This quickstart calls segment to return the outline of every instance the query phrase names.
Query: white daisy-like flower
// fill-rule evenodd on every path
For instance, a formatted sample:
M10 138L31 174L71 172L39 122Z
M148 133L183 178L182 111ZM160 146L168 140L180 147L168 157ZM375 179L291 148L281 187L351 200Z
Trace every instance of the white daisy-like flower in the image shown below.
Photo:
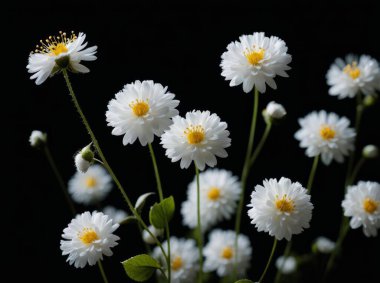
M168 129L172 122L171 118L180 113L175 109L178 105L179 101L174 99L175 95L167 91L167 87L163 87L161 84L151 81L143 81L141 82L137 80L133 83L125 85L120 92L116 94L116 98L111 100L108 105L108 110L106 114L108 125L113 127L112 134L117 136L124 135L123 140L123 145L133 144L138 137L142 147L148 143L152 143L155 135L160 137L164 131Z
M350 122L346 117L340 117L334 113L327 113L323 110L318 112L312 112L303 118L299 119L299 123L302 128L295 133L295 138L300 141L300 148L306 148L306 155L309 157L314 157L321 154L321 160L325 165L329 165L333 159L341 163L344 161L344 156L349 155L350 151L354 150L354 142L356 134L354 128L349 128Z
M286 274L290 274L296 271L297 267L297 262L295 257L291 256L285 257L286 256L281 256L276 260L275 265L276 267L281 273Z
M377 236L377 231L380 227L380 184L376 182L369 182L359 181L357 185L348 187L347 193L346 193L344 201L342 202L342 206L344 210L344 215L351 218L350 223L351 229L356 229L363 226L363 231L365 236L369 237L373 236L373 237Z
M170 127L161 137L161 143L166 150L166 155L174 162L181 160L180 165L181 168L188 168L193 161L200 170L204 169L206 164L213 168L217 163L216 156L224 158L228 156L225 149L231 145L231 141L227 127L227 123L221 121L217 114L212 114L208 111L195 111L186 113L186 119L179 116L173 117L173 123Z
M204 268L206 272L216 271L219 277L223 277L233 272L234 266L238 266L238 270L239 276L243 276L250 265L251 255L252 250L250 242L247 236L240 234L238 237L238 250L236 256L235 245L235 232L231 230L224 231L219 229L216 229L211 232L209 236L209 241L204 248L203 253L205 257Z
M240 197L241 187L237 177L232 175L230 171L219 169L209 169L199 175L200 186L200 208L202 223L202 230L207 231L212 226L225 219L230 219L236 209L237 203ZM184 225L193 228L197 227L197 188L196 177L189 185L187 194L188 198L182 205L181 212Z
M95 203L102 200L107 196L110 191L112 187L112 178L102 166L98 165L94 165L89 168L87 172L85 173L76 172L73 177L69 180L68 185L68 190L72 197L77 203L81 203L86 205Z
M181 239L174 237L170 237L170 256L171 262L170 266L171 270L171 283L193 283L195 282L198 269L198 262L199 256L195 241L191 239ZM153 254L154 257L159 260L164 268L165 272L167 272L167 263L165 258L162 253L161 249L159 247L155 247ZM167 243L165 240L162 245L167 254Z
M370 95L375 93L375 91L380 90L380 68L378 62L374 59L367 55L361 55L360 57L353 55L348 55L344 60L340 58L336 59L328 71L326 76L328 85L330 86L329 95L336 96L340 99L348 97L352 98L359 93L363 93L365 95Z
M93 164L94 160L94 154L92 150L91 149L91 144L89 144L78 152L75 156L74 158L75 164L77 171L82 173L86 173L90 166Z
M118 223L120 224L128 215L129 214L125 211L121 209L118 209L112 206L109 205L103 208L103 213L113 220L114 223Z
M112 256L111 248L115 247L118 243L117 242L120 238L112 233L119 227L119 224L115 223L106 215L100 212L96 212L91 213L87 211L79 215L77 215L63 231L60 247L62 251L62 255L68 255L67 261L68 261L70 265L73 265L77 268L83 268L88 264L91 266L96 264L98 260L103 260L103 255L108 256Z
M142 233L142 237L145 243L153 245L154 244L156 244L156 242L154 238L144 229ZM160 229L156 228L152 225L151 224L148 228L151 233L157 238L161 237L163 235L164 231L164 229Z
M316 248L317 251L324 254L328 254L332 252L335 249L336 243L327 238L322 236L321 236L317 238L316 237L314 244Z
M278 182L277 179L263 180L263 186L257 185L251 195L251 202L247 207L252 207L248 212L249 217L252 219L251 223L255 225L259 232L264 231L280 240L284 238L290 242L292 235L301 233L305 228L309 228L309 223L311 219L313 206L310 200L310 196L299 182L292 183L290 179L282 177Z
M30 54L27 67L29 73L33 74L30 79L36 79L35 83L38 85L42 84L49 76L52 76L63 68L67 68L71 71L77 73L86 73L90 70L79 62L84 61L92 61L96 60L96 55L97 46L93 46L85 49L87 42L85 42L86 34L81 33L77 36L72 32L70 36L67 36L65 32L60 32L58 36L49 36L49 38L44 41L40 39L40 45L37 45L35 51Z
M29 138L30 145L33 147L39 147L44 144L46 143L47 139L47 134L42 132L38 130L33 130Z
M291 55L287 54L288 49L284 41L274 36L266 37L264 32L256 32L251 35L244 35L240 36L239 41L231 42L227 47L227 51L222 54L222 61L220 66L222 67L222 75L226 80L230 80L230 86L236 86L242 84L244 92L248 93L255 87L263 94L266 90L266 84L275 90L277 86L274 79L277 75L284 77L288 77L286 71L291 69L288 65L292 59Z

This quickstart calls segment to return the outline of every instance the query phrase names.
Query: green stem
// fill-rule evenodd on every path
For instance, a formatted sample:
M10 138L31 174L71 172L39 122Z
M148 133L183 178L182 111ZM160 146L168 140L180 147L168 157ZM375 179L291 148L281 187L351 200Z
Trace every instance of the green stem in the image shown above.
M109 281L108 280L102 264L100 259L99 261L98 259L98 265L101 275L103 279L104 283L109 283Z
M43 149L46 157L52 169L61 189L63 193L69 208L73 216L77 215L76 214L76 210L74 205L67 191L67 188L59 171L57 167L54 159L47 144L43 147Z
M200 189L199 174L199 170L196 164L194 162L195 168L196 177L197 189L197 220L198 226L197 224L198 240L199 260L199 273L198 282L202 283L203 271L203 238L201 226L201 222L200 203Z
M348 186L353 184L355 181L358 174L360 170L364 164L366 160L364 157L361 157L360 159L354 168L347 184Z
M314 159L313 164L310 172L307 184L307 191L309 194L311 193L311 189L314 181L315 175L317 168L319 160L319 155L318 155L314 157Z
M285 258L289 256L292 248L292 241L288 241L283 254ZM276 274L274 282L277 283L279 282L282 274L280 271L281 270L282 270L285 263L285 261L284 260L280 268L278 268Z
M149 255L150 253L151 255L151 251L152 252L150 247L144 240L144 238L142 241L144 245L145 249ZM138 230L139 228L140 235L143 235L143 232L144 230L139 222L137 222Z
M249 167L251 168L256 160L262 149L268 137L272 127L272 123L270 122L268 122L266 126L265 130L257 146L250 159Z
M270 256L268 260L265 268L259 280L258 279L258 283L261 283L263 280L268 270L271 263L276 249L277 243L278 242L276 238L274 238L274 240Z

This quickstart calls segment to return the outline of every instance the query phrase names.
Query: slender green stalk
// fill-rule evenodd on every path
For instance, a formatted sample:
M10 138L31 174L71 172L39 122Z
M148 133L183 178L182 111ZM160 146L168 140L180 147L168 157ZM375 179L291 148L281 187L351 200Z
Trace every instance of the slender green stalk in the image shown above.
M197 220L198 226L197 224L198 240L199 260L199 273L198 282L202 283L203 271L203 238L201 226L201 222L200 203L200 191L199 174L199 170L196 164L194 162L195 168L196 177L197 189Z
M309 176L306 189L309 194L311 193L311 189L314 181L315 175L317 168L319 160L319 155L318 155L314 157L313 165L312 166Z
M152 252L150 247L142 238L142 241L144 245L145 249L148 254L152 254L150 253ZM144 230L139 222L137 222L137 224L139 231L140 235L142 235Z
M288 241L288 242L285 249L283 255L284 253L284 257L289 256L292 248L292 241ZM277 269L277 270L274 282L277 283L278 283L280 279L282 274L279 270L282 269L285 263L285 261L283 261L283 263L281 267Z
M108 280L102 264L101 260L98 260L98 266L103 279L104 283L109 283L109 281Z
M54 159L47 144L45 144L43 148L44 153L52 169L61 189L64 195L65 199L72 214L74 217L76 214L76 210L74 205L69 195L68 196L67 188L59 171L57 167Z
M265 130L259 142L250 159L249 167L251 168L256 160L262 149L268 137L272 127L272 123L270 122L268 122L266 126Z
M366 158L362 157L361 157L358 162L354 168L352 172L351 177L350 177L347 185L352 185L356 179L357 176L360 170L364 164L366 160Z
M268 260L265 268L259 280L258 279L258 283L261 283L263 280L269 268L271 263L276 249L277 243L278 242L276 238L274 236L274 240L272 248L271 253Z

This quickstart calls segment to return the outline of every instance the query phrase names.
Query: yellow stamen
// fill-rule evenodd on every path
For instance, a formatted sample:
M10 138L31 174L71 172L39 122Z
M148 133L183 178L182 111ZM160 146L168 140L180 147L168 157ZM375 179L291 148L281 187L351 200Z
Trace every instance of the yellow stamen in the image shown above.
M92 188L96 186L97 182L97 180L93 177L88 177L86 180L86 185L88 188Z
M64 53L68 51L68 49L64 43L58 43L58 44L54 46L55 45L49 46L49 48L53 54L57 56L58 55L62 53Z
M334 130L330 127L331 126L325 125L320 128L320 136L325 140L330 140L334 138L336 133L335 130Z
M361 73L360 69L357 66L357 62L355 61L351 63L353 64L348 64L344 67L343 72L347 74L353 79L355 79L359 77Z
M133 112L135 116L140 117L141 117L145 116L148 112L150 108L148 102L148 100L145 101L137 99L136 100L130 103L129 105Z
M261 48L257 50L248 50L244 52L244 55L250 64L255 66L259 64L264 58L265 54L265 50Z
M80 233L79 238L84 244L88 245L95 241L96 240L100 239L99 238L97 234L94 229L90 228L86 228Z
M220 189L216 187L211 187L208 191L207 195L210 200L215 201L219 199L220 197Z
M35 48L34 53L47 54L51 56L57 56L61 54L61 53L65 53L68 52L68 44L76 40L77 36L72 31L70 36L68 38L66 33L61 31L60 31L58 36L49 36L48 39L44 40L40 40L40 45L36 45L36 50Z
M277 198L275 204L277 209L281 212L286 213L290 213L294 211L294 204L293 200L289 199L286 194L280 199Z
M233 256L233 252L232 248L227 246L228 247L223 248L222 252L221 253L221 257L223 257L225 259L231 259Z
M171 263L171 269L175 271L176 271L182 267L183 266L183 262L181 257L180 256L176 256L176 258L175 256Z
M365 198L365 200L363 202L363 207L366 212L370 214L373 214L378 208L380 202L378 202L370 198Z
M205 136L205 131L203 127L199 125L195 126L191 126L185 129L184 133L187 137L187 139L189 144L196 145L200 143L204 140Z

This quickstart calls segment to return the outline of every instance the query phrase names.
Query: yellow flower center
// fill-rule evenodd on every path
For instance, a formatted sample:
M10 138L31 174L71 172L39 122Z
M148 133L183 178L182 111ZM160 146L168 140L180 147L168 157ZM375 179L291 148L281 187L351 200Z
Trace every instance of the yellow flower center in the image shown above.
M211 187L208 191L207 195L210 200L215 201L219 199L220 197L220 189L216 187Z
M137 99L136 100L130 103L129 105L133 112L135 116L140 117L141 117L145 116L148 112L150 108L148 102L148 100L145 101Z
M97 182L97 180L93 177L87 177L86 182L85 180L87 188L92 188L96 186Z
M277 198L275 204L277 209L281 212L286 213L290 213L294 211L294 204L293 200L289 199L286 194L280 199Z
M182 267L183 266L183 262L181 257L180 256L176 256L176 258L175 256L171 263L171 269L175 271L176 271Z
M320 128L320 136L325 140L330 140L334 138L336 133L335 130L334 130L330 127L331 126L325 125Z
M263 61L263 59L265 55L265 50L261 48L257 50L248 50L244 52L244 55L250 64L255 66L259 64L262 59Z
M200 125L196 125L198 126L191 126L185 129L184 133L186 136L189 144L196 145L200 143L204 140L205 136L205 132L204 128Z
M95 229L89 228L84 228L82 232L80 233L79 238L84 244L88 245L95 241L96 240L100 239L99 238L97 234L94 230Z
M40 45L36 45L36 50L35 48L34 53L47 54L51 56L57 56L61 54L61 53L65 53L69 51L67 45L77 39L77 36L76 36L73 31L69 37L68 38L66 33L61 31L60 31L58 36L49 36L45 41L41 40L40 41Z
M370 214L373 214L377 209L379 205L379 202L377 202L374 200L370 198L365 198L365 200L363 202L363 207L366 212Z
M233 252L232 248L227 246L228 247L224 247L221 253L221 257L225 259L231 259L233 256Z
M343 72L347 74L353 79L355 79L359 77L361 73L360 69L357 66L357 62L355 61L351 63L353 64L348 64L344 67Z
M49 46L49 48L53 54L57 56L58 55L62 53L64 53L68 51L68 49L64 43L59 43L56 45Z

